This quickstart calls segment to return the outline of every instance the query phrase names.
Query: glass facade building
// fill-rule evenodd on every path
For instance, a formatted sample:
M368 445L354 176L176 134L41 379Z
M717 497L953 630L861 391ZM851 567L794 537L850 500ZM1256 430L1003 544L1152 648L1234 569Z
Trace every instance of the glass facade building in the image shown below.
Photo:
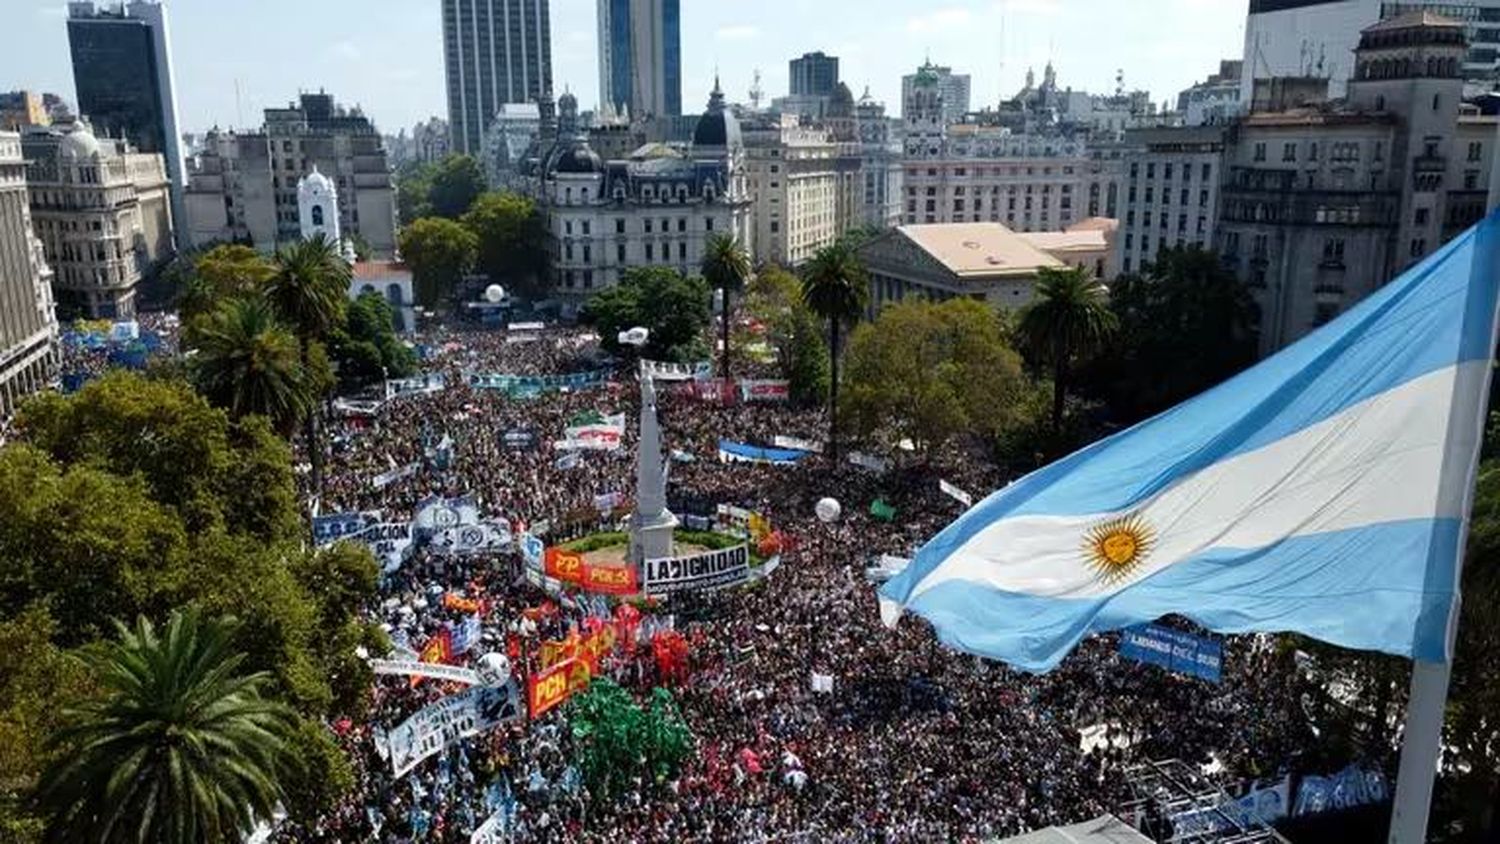
M451 148L454 153L482 155L484 134L504 103L542 103L552 96L552 74L549 0L442 0L444 47Z

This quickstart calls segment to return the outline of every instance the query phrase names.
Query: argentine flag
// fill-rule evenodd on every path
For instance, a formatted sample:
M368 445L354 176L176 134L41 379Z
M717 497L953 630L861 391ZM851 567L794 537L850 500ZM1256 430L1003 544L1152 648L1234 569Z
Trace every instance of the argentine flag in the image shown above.
M1299 632L1337 645L1436 661L1448 659L1449 621L1455 616L1458 566L1481 441L1496 333L1500 216L1494 214L1315 333L1209 392L1022 478L978 504L922 547L910 566L880 589L882 617L893 626L903 610L925 617L947 645L1034 671L1049 671L1084 637L1177 613L1219 632Z

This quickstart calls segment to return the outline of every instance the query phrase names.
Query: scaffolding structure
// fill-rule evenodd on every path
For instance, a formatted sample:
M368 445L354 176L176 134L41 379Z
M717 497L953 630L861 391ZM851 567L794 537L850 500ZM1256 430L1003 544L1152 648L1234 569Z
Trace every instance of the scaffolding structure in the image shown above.
M1218 784L1195 766L1177 759L1132 764L1125 769L1125 777L1135 796L1122 806L1117 815L1156 841L1174 844L1289 844L1288 840L1255 814L1239 811L1235 799Z

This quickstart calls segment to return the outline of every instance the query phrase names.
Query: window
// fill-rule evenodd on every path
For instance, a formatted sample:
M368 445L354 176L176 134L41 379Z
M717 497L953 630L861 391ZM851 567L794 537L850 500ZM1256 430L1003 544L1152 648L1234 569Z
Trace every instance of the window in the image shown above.
M1325 265L1334 266L1344 266L1345 241L1341 238L1327 238L1323 246L1323 261Z
M687 231L687 218L679 218L678 223L678 232L683 233Z
M1411 241L1410 250L1410 256L1413 258L1421 257L1426 251L1426 239L1418 238Z
M1319 147L1317 142L1310 142L1308 160L1311 161L1317 161L1319 156Z
M564 231L565 235L572 235L573 231L573 225L571 220L566 220L564 224Z
M644 247L645 260L651 263L654 259L654 245L648 242Z
M1295 162L1297 146L1295 142L1286 142L1283 146L1282 162Z
M583 263L592 263L591 250L591 246L585 243L582 247Z
M570 261L574 260L574 250L573 245L570 243L565 245L565 260Z
M648 234L652 233L652 220L648 218L643 220L643 227L644 233Z
M1156 168L1154 161L1147 164L1146 173L1146 179L1154 179Z
M1470 162L1477 162L1482 160L1482 154L1483 146L1482 142L1472 142L1468 144L1467 159Z
M627 261L626 254L627 248L625 243L617 243L617 262L623 264Z
M1165 163L1163 166L1163 178L1166 180L1172 180L1174 173L1174 165L1171 163Z
M626 221L622 218L616 218L616 234L625 234L626 230Z
M706 231L710 232L714 231L714 222L713 218L706 218L705 222L706 224Z
M323 208L320 204L312 206L311 213L312 225L320 227L324 225L324 221L325 217ZM97 221L94 227L98 227Z
M687 246L686 241L680 241L678 244L678 255L679 261L685 261L686 259Z
M774 234L779 233L780 230L779 221L775 220L771 220L769 224L770 228L770 232Z
M1266 159L1266 144L1263 142L1259 142L1254 145L1253 152L1253 160L1256 162L1264 162Z
M586 220L581 222L582 230L582 234L585 236L589 236L591 233L591 222Z
M1422 226L1427 225L1429 217L1429 209L1425 208L1417 208L1415 211L1415 225Z
M1201 165L1201 180L1206 181L1211 180L1212 167L1211 163L1205 163Z

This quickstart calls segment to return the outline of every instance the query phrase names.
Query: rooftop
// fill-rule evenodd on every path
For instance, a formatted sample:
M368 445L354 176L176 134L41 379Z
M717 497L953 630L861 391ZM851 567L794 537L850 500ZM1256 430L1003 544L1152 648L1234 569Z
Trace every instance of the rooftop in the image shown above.
M353 264L352 271L352 279L371 281L411 275L411 270L403 263L391 261L359 261Z
M897 231L961 278L1034 274L1037 269L1045 267L1063 267L1063 263L1035 246L1025 238L1001 224L980 222L900 226Z

